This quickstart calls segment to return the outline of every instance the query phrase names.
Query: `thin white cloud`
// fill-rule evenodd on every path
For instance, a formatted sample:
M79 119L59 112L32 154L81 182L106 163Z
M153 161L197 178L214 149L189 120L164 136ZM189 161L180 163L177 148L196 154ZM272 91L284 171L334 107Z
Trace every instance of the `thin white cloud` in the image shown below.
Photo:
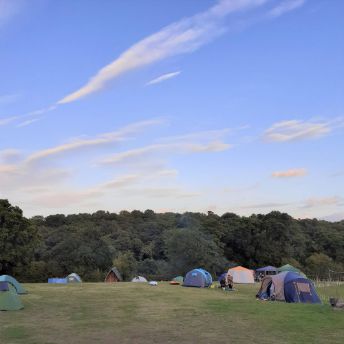
M30 125L34 123L43 119L44 118L32 118L34 119L30 119L25 121L18 124L17 127L25 127Z
M333 123L332 121L310 121L292 120L284 121L278 122L274 124L269 128L265 132L263 138L268 142L282 142L295 141L309 139L313 139L325 136L331 132Z
M142 147L117 153L108 158L102 160L99 164L110 165L114 165L119 164L123 162L133 161L137 161L141 159L145 159L151 154L155 153L166 154L168 153L173 154L177 153L181 154L194 153L219 152L227 150L231 148L231 145L223 142L210 142L205 144L195 143L169 143L155 144Z
M0 126L8 125L9 124L20 120L24 120L25 118L29 118L45 114L54 110L57 108L57 105L54 105L47 107L37 110L27 113L23 115L19 115L11 116L4 118L0 119ZM29 120L22 122L24 123L30 121L30 118Z
M158 77L153 79L147 83L146 84L147 86L163 82L164 81L168 80L172 78L174 78L180 74L181 74L181 71L177 71L175 72L167 73L162 75Z
M305 4L306 1L304 0L286 0L276 6L268 12L268 16L275 17L275 18L301 7Z
M161 119L154 119L152 120L142 121L127 126L117 131L102 134L92 138L78 139L74 140L74 141L36 152L32 154L26 159L26 163L30 163L56 155L61 154L94 146L98 146L122 141L128 138L128 135L135 133L144 129L150 126L159 124L163 123Z
M277 171L272 173L272 177L277 178L284 178L299 177L304 176L307 174L307 170L304 168L298 168L296 169L291 169L283 171Z
M131 47L112 62L103 68L95 75L82 87L59 100L57 104L63 104L72 102L89 95L102 89L111 81L123 74L142 67L155 63L172 56L193 52L200 47L225 31L223 23L223 19L231 13L252 9L262 5L268 0L221 0L215 5L204 12L191 17L185 18L166 27L160 31L149 36L140 41Z

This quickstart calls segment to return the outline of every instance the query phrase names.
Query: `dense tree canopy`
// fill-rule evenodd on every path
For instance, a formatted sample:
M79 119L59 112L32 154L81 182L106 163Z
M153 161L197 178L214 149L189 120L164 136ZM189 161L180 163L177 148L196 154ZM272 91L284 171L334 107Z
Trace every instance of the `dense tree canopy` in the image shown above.
M0 200L0 274L11 274L16 266L19 268L28 264L33 257L34 249L38 242L37 230L30 221L23 217L21 209L13 206L6 200Z
M87 281L102 281L107 271L115 264L127 281L136 274L142 274L149 278L169 278L177 274L183 274L194 267L202 267L209 270L215 276L236 263L251 268L267 265L279 266L288 263L301 268L312 277L327 277L329 269L344 271L344 221L334 223L313 219L296 220L287 214L274 211L266 215L239 216L232 213L226 213L221 216L211 213L155 213L151 210L114 213L99 211L92 214L36 216L29 220L24 218L20 209L12 206L5 200L0 200L0 273L14 273L29 281L46 281L47 277L64 276L72 272L77 272Z

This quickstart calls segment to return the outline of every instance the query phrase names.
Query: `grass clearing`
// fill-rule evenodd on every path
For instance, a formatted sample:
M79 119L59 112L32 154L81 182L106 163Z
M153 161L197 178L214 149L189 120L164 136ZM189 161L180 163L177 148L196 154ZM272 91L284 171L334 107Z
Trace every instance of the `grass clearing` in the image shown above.
M255 300L255 295L260 286L236 285L236 292L225 292L219 289L202 289L171 286L167 283L160 283L158 287L152 287L146 284L132 283L107 284L103 283L85 283L76 285L25 284L29 294L21 296L25 309L17 312L0 312L0 343L12 344L87 343L200 343L227 343L231 342L246 343L342 343L344 336L344 311L333 311L328 304L318 305L290 304L275 302L263 302ZM320 291L325 299L333 292L332 287L324 288ZM344 286L340 286L340 292L344 293Z

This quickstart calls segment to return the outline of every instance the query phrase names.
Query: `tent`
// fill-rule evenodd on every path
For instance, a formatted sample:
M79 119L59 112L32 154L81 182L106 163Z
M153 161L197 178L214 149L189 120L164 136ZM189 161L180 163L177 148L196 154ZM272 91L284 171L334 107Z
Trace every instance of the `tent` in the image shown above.
M122 278L120 273L116 267L112 267L110 271L108 273L105 278L105 282L118 282L122 281Z
M294 272L298 273L304 277L306 277L306 275L300 270L296 268L289 264L287 264L282 266L277 269L278 273L283 272Z
M51 284L67 284L67 278L48 278L48 283Z
M259 268L255 270L258 273L262 273L266 275L275 274L277 274L277 268L273 266L264 266L266 267Z
M149 281L148 285L149 284L151 286L158 286L158 282L156 281Z
M170 284L173 285L178 285L183 284L184 279L183 276L176 276L176 277L171 280L173 281L170 281Z
M285 271L287 272L282 272L276 275L267 276L262 279L261 287L256 296L260 299L268 300L272 300L283 301L290 303L321 303L314 286L312 282L308 279L304 277L297 273L293 272Z
M147 279L141 276L137 276L133 278L131 282L142 283L148 282L147 281Z
M227 274L227 272L223 273L218 277L218 282L219 282L225 278L226 278Z
M188 287L202 287L202 288L206 287L210 287L212 284L212 278L210 274L210 273L203 269L199 268L198 269L194 269L188 272L185 277L184 280L183 286Z
M7 282L11 284L15 289L18 295L19 294L27 294L27 292L16 279L11 276L7 275L1 275L0 278L0 282Z
M228 274L230 274L233 278L233 282L235 283L250 284L254 283L254 274L253 270L248 269L241 266L237 266L237 267L229 269L227 273Z
M17 294L17 290L15 288L11 283L6 281L2 281L1 283L0 281L0 311L6 311L19 310L23 308L23 306Z
M66 277L67 281L67 283L81 283L82 281L79 275L75 273L72 273Z

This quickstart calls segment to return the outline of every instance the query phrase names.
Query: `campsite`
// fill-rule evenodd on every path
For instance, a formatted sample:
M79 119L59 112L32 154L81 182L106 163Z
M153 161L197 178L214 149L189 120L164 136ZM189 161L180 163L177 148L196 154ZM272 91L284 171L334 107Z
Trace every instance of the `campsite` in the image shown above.
M112 344L116 341L122 343L229 343L228 338L235 343L319 343L341 343L344 335L344 312L333 311L328 303L320 305L256 301L255 296L260 286L256 284L239 285L236 292L227 293L218 288L186 288L170 285L166 282L160 283L158 287L151 287L144 283L120 282L122 283L88 283L64 285L34 284L23 284L29 293L21 298L26 308L20 311L0 313L1 321L0 333L1 343L22 344L98 343ZM318 291L324 301L331 293L331 287L325 287Z
M0 344L344 344L344 137L344 0L0 0Z

